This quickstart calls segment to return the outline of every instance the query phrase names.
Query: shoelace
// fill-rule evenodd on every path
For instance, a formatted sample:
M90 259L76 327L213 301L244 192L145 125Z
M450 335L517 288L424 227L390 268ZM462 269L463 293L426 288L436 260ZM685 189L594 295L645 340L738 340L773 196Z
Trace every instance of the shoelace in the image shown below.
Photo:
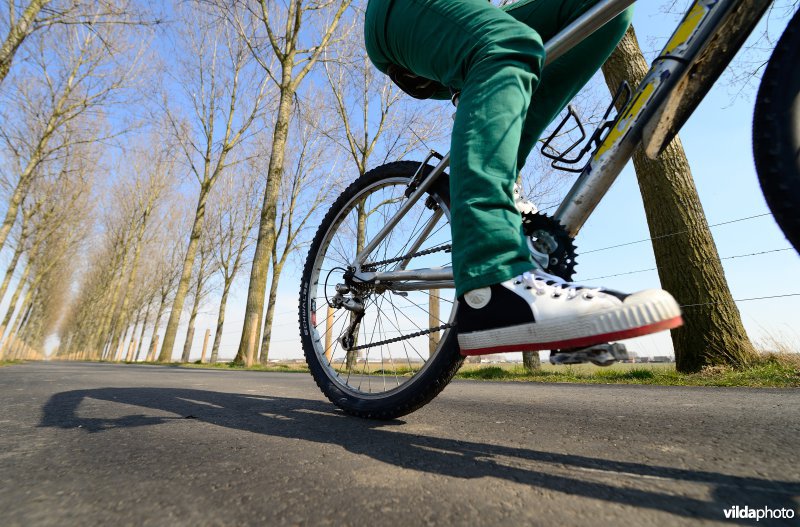
M530 272L525 272L517 279L517 283L524 284L530 289L534 289L538 295L546 294L549 287L553 289L552 296L558 299L565 291L568 300L576 297L581 293L585 299L589 300L593 298L595 294L599 292L599 288L589 288L585 286L578 285L567 282L557 276L544 274L540 275L534 274Z

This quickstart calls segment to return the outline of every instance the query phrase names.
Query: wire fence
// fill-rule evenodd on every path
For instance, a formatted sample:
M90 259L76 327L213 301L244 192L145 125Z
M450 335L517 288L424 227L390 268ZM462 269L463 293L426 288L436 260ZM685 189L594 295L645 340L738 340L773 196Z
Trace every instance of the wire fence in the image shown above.
M669 233L639 240L614 245L586 251L582 251L582 254L589 254L622 247L633 245L650 241L672 237L688 233L688 230L676 231L678 232ZM709 225L709 228L713 228L717 227L768 216L772 215L769 213L760 213L762 214L753 215L717 223Z
M615 244L585 251L581 251L581 255L591 254L677 236L689 233L688 229L627 242ZM228 328L222 332L223 339L230 341L221 345L219 350L220 356L234 353L238 348L238 342L232 342L224 337L236 334L240 334L241 330L238 326L245 321L243 317L231 320L225 320L225 324ZM754 252L720 257L721 261L733 260L794 251L792 247L777 248ZM800 292L791 292L760 296L733 299L735 303L739 303L793 297L800 297ZM770 213L759 213L707 225L712 229L722 226L749 221L770 216ZM580 280L584 282L656 271L657 267L634 270L592 277ZM290 338L273 339L269 342L274 345L287 344L299 344L299 333L296 337ZM718 304L721 302L705 302L707 303L688 304L680 305L682 309L705 307ZM272 315L274 321L284 316L297 313L296 309L278 311ZM271 328L281 328L298 324L296 319L272 324ZM209 312L203 314L213 315L217 312Z

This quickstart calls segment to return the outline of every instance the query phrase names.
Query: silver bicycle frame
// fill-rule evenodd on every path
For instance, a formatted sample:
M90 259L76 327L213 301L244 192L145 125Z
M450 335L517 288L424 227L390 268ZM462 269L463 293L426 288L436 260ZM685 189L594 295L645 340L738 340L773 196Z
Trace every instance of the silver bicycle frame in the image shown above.
M632 156L634 149L641 143L646 144L648 155L655 157L664 145L661 123L668 122L673 115L664 107L672 92L707 46L718 28L739 11L766 9L772 0L695 0L693 4L625 108L621 109L615 124L605 137L554 215L567 229L572 236L576 235ZM452 267L405 270L406 261L389 272L360 272L361 266L377 246L426 192L449 165L451 155L447 154L421 183L400 209L356 258L354 263L359 279L376 283L391 283L394 290L418 290L454 287ZM602 0L545 44L546 64L558 59L637 0ZM425 230L411 246L419 248L424 240Z

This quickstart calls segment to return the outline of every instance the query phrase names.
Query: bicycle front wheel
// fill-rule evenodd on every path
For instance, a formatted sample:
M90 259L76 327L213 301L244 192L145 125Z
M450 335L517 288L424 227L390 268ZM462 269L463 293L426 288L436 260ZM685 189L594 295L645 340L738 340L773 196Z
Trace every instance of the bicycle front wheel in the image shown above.
M312 243L303 272L299 306L301 337L307 364L317 384L329 400L349 414L365 418L392 419L414 411L434 398L449 382L462 363L453 322L456 305L454 290L422 288L413 291L396 285L355 282L346 276L352 271L356 256L406 201L405 192L420 164L415 162L395 162L373 169L349 186L328 211ZM378 272L405 269L450 266L449 193L447 175L441 175L424 197L407 213L370 255L365 267ZM363 318L350 310L330 307L329 302L344 284L365 308Z
M795 249L800 248L800 181L800 66L800 10L793 17L776 46L763 77L757 98L753 124L753 140L754 156L761 186L766 200L777 222Z

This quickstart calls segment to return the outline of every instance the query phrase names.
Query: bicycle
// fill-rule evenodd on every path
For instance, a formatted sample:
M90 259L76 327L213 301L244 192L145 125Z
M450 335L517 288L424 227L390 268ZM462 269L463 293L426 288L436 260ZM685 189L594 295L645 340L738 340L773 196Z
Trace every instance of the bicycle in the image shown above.
M422 162L400 161L377 167L350 185L331 206L312 242L302 276L299 318L303 348L312 375L325 396L348 414L367 418L390 419L410 413L430 401L446 386L465 359L459 350L453 321L457 306L449 257L449 197L447 169L450 157L433 152ZM635 90L622 86L606 112L606 122L592 135L586 148L591 157L554 215L524 214L524 224L533 258L546 270L569 281L574 270L574 238L640 143L649 157L655 157L668 144L718 78L772 2L768 0L695 0L646 76ZM800 11L793 16L771 56L758 93L754 117L754 153L761 186L773 214L795 249L800 243L800 215L794 212L800 201L800 67ZM545 44L547 63L552 62L636 1L607 0L600 2ZM578 162L565 157L571 149L551 156L556 162ZM607 119L620 97L625 103L614 119Z

